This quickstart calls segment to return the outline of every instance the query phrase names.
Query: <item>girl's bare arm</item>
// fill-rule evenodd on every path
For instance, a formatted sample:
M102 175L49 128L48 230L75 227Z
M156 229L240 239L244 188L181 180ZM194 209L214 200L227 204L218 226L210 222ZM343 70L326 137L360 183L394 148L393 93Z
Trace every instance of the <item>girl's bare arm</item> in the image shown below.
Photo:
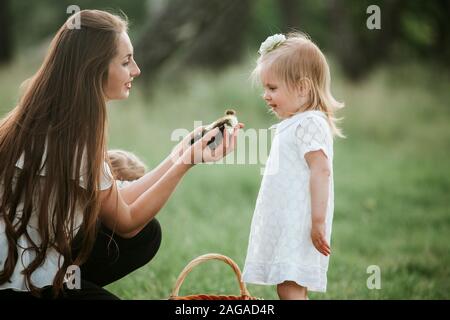
M310 182L311 204L312 225L311 236L312 241L317 250L326 256L332 253L326 238L325 222L328 202L330 177L331 171L329 162L322 150L305 153L305 158L310 169Z

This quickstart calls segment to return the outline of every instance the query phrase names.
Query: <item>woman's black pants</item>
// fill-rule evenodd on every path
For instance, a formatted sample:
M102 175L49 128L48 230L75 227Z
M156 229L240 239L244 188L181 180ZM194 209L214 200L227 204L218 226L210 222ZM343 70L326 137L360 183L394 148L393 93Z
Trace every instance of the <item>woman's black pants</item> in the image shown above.
M96 299L103 300L120 299L102 287L122 278L137 269L145 265L156 255L161 243L161 228L159 223L156 219L152 219L135 237L125 239L113 233L101 224L91 253L87 261L80 266L81 284L80 290L75 288L71 289L65 287L64 292L60 297L66 299ZM19 292L9 289L5 290L0 290L0 299L5 298L34 298L29 292ZM42 292L42 298L52 298L52 287L46 287ZM79 234L73 243L79 243ZM77 249L74 247L74 257Z

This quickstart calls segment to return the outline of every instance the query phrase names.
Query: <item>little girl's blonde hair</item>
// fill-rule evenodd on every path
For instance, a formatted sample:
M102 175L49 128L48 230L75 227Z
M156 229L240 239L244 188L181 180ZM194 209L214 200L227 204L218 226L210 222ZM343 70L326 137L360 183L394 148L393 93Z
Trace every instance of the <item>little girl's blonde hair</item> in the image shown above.
M108 154L110 161L113 173L116 179L124 181L131 181L136 180L145 175L146 167L144 163L134 154L130 152L116 149L117 150L108 150Z
M331 94L330 85L331 79L329 66L324 55L315 43L314 44L308 36L299 32L288 34L286 40L282 41L274 48L261 54L257 61L257 65L252 73L253 79L261 79L261 73L268 71L284 83L290 91L295 91L302 82L309 85L310 91L310 98L308 103L300 108L299 112L314 110L322 111L326 114L334 136L345 137L335 123L342 119L336 119L334 115L337 110L343 108L344 104L336 100Z

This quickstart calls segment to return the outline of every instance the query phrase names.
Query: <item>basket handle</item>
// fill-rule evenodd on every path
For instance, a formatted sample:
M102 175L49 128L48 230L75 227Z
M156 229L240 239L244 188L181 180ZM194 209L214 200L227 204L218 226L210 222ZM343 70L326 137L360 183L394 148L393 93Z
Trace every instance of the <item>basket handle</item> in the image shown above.
M198 257L192 260L182 271L179 276L171 293L170 297L177 297L179 293L179 290L186 277L189 272L191 272L194 267L206 261L214 259L223 261L224 262L231 266L237 278L239 284L241 296L244 297L249 297L250 295L246 287L244 281L243 283L241 272L237 264L230 258L226 256L219 254L213 253L209 253L211 254L206 254Z

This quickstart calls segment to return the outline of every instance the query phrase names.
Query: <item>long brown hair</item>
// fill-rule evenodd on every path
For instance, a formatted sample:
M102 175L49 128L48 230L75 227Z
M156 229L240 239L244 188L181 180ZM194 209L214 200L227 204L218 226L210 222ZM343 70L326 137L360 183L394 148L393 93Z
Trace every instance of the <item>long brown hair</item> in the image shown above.
M100 209L99 196L100 177L104 168L103 163L106 158L106 126L107 122L106 103L103 88L108 76L109 63L116 54L118 34L127 30L127 22L122 18L104 11L84 10L70 17L57 33L52 42L42 65L35 75L30 79L18 104L0 123L0 182L3 186L0 204L0 217L4 220L6 237L8 241L8 255L0 275L0 284L7 282L11 276L18 260L17 241L21 236L25 235L36 254L35 259L24 270L27 285L32 293L39 295L40 290L31 281L31 275L45 261L48 248L55 248L65 259L53 282L54 294L62 289L66 268L72 264L79 265L86 260L95 239L97 217ZM71 247L77 205L83 212L83 222L79 231L84 235L78 256L73 258ZM40 244L34 243L27 231L27 226L34 210L38 217L38 230L41 240ZM45 147L47 151L45 160L46 176L44 180L39 178ZM15 171L15 164L23 153L23 169ZM80 168L84 173L85 189L80 188ZM20 202L24 202L22 216L16 216ZM78 29L73 27L77 17L81 23Z

